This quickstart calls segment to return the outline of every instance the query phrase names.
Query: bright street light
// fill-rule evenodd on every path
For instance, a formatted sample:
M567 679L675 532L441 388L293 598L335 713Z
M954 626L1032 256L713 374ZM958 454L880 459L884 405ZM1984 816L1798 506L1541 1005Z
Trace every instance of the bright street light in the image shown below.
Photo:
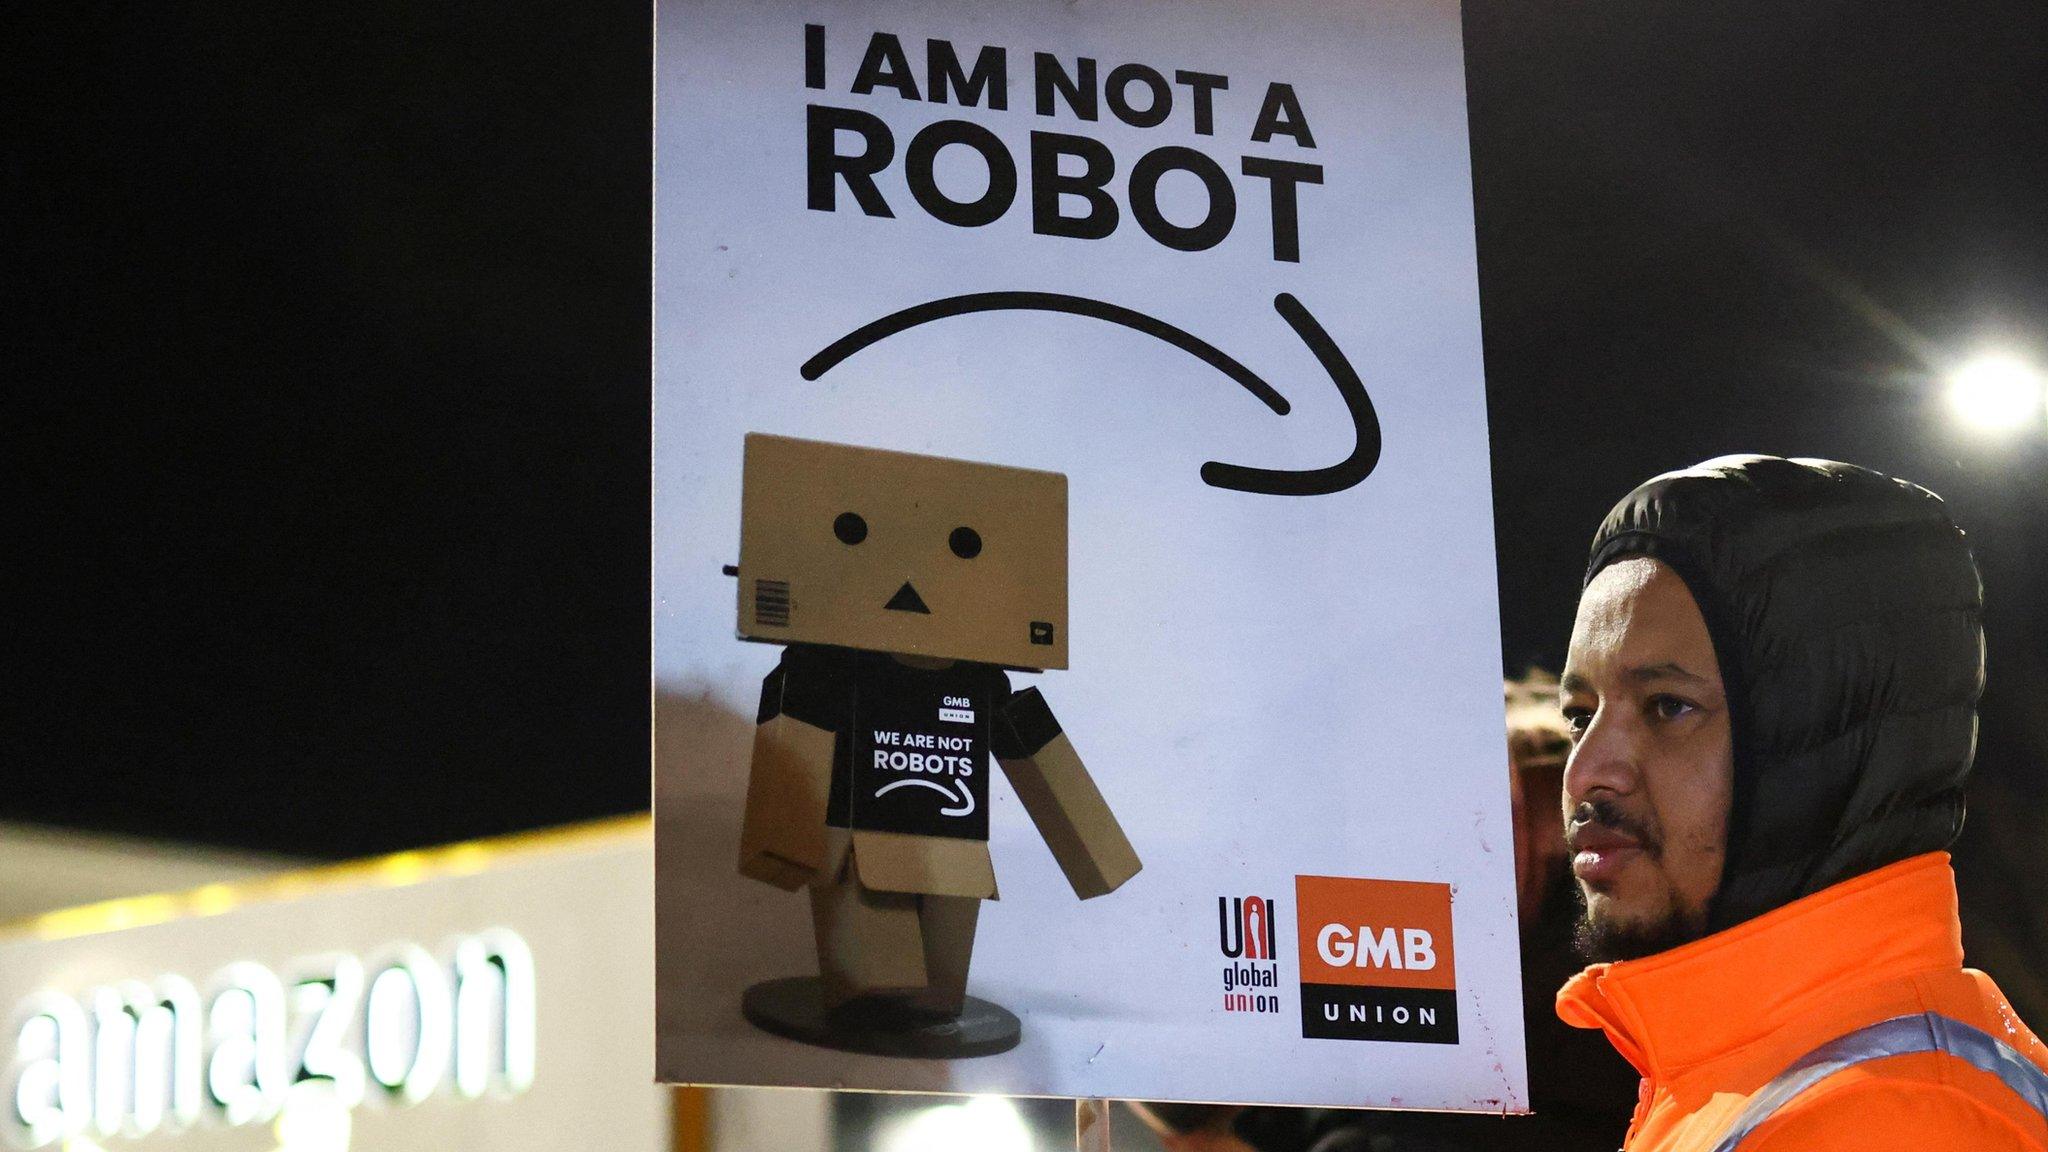
M1984 431L2010 431L2044 420L2044 394L2048 394L2041 373L2015 356L1992 354L1974 358L1956 369L1949 379L1948 400L1956 415L1967 425Z

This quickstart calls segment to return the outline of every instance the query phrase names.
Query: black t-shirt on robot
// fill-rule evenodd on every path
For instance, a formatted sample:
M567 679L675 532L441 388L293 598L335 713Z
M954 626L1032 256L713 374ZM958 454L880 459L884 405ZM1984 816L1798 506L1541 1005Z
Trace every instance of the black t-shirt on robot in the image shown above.
M777 680L811 687L808 700L784 700L782 709L835 733L834 769L825 822L834 827L986 841L988 837L988 795L994 720L1011 693L1008 678L1001 668L963 660L938 668L916 667L886 654L808 645L786 647Z

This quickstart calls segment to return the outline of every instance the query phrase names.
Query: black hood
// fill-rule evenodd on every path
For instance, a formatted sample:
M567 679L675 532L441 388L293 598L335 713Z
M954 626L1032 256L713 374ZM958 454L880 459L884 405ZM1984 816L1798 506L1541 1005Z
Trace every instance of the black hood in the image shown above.
M1594 540L1586 581L1614 560L1644 554L1666 563L1687 583L1712 633L1730 706L1735 771L1726 866L1708 925L1718 931L1859 874L1952 843L1964 819L1963 785L1974 756L1977 704L1984 680L1981 583L1969 549L1938 496L1918 486L1844 463L1733 455L1655 478L1636 489L1609 513Z

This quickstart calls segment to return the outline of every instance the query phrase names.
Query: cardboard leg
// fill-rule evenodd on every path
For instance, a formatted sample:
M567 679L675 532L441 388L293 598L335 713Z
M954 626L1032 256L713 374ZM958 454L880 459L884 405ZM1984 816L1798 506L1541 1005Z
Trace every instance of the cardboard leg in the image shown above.
M817 953L827 1008L835 1008L857 998L880 994L897 996L923 992L928 981L916 896L867 891L846 871L833 881L815 883L810 891Z
M919 1004L936 1014L950 1018L959 1016L965 1006L967 977L981 901L974 897L926 896L920 898L919 917L923 940L923 953L929 985Z
M904 895L864 890L849 869L841 868L829 879L813 883L811 897L820 975L769 980L749 987L742 997L742 1015L759 1028L796 1041L849 1051L924 1059L957 1059L994 1055L1017 1045L1022 1027L1015 1016L998 1005L964 995L980 901L975 898Z

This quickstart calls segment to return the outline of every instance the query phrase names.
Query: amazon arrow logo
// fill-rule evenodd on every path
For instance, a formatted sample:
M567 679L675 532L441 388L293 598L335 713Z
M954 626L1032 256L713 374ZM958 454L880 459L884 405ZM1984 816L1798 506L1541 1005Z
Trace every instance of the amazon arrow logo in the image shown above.
M899 332L945 318L981 312L1012 310L1050 311L1090 317L1136 330L1180 348L1231 378L1281 416L1291 411L1288 401L1264 379L1227 354L1190 333L1151 316L1102 301L1057 293L1011 291L967 294L931 301L884 316L837 339L806 361L799 369L804 380L815 380L851 356ZM1268 469L1213 461L1202 464L1200 475L1210 486L1260 494L1301 496L1337 493L1362 482L1374 469L1381 453L1381 434L1376 412L1364 385L1341 350L1307 309L1291 294L1281 293L1274 298L1274 308L1314 355L1342 398L1356 431L1353 450L1345 459L1327 467L1303 470Z
M957 797L949 785L928 779L913 778L898 780L882 786L873 795L878 798L894 790L904 787L920 787L932 789L946 796L948 801L960 806L944 807L939 810L942 816L956 817L970 815L975 811L976 806L972 790L962 781Z

